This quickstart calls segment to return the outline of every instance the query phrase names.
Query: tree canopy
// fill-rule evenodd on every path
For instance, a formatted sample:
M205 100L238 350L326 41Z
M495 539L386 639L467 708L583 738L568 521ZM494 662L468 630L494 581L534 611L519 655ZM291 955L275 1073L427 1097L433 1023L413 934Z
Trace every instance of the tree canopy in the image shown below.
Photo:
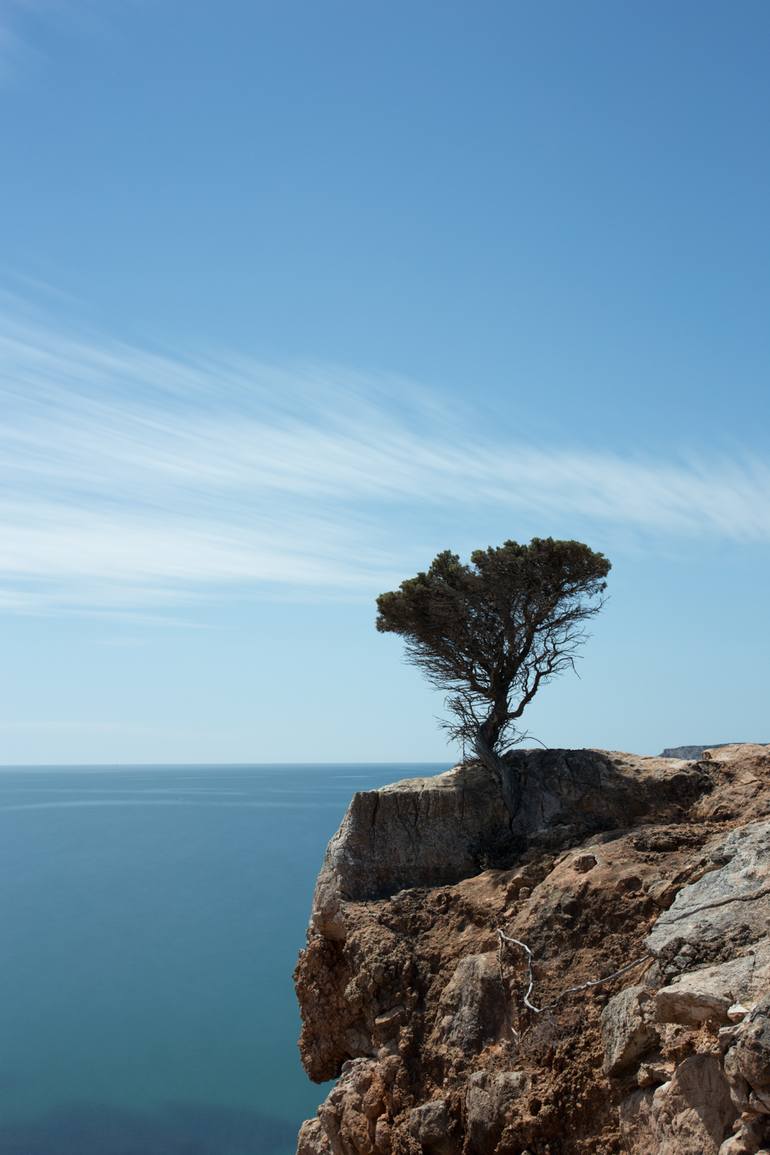
M474 551L466 565L450 550L437 554L428 570L402 582L398 590L381 594L377 600L377 629L404 637L408 659L422 670L434 685L449 692L446 701L452 717L449 730L502 780L506 774L501 755L522 735L516 724L541 686L569 667L574 668L575 654L586 637L585 622L602 608L610 561L581 542L534 538L528 545L509 540L499 546Z

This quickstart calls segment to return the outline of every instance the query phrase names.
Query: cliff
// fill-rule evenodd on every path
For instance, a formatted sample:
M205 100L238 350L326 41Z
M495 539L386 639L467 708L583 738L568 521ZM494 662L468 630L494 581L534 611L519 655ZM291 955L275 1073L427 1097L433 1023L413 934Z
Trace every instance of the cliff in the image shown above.
M734 743L725 742L723 743L717 743L694 745L689 745L667 748L662 751L660 755L661 758L675 758L689 760L701 759L707 750L716 751L736 744ZM753 745L768 745L765 743L756 743Z
M737 744L706 752L697 762L595 751L522 751L515 756L523 784L523 804L512 824L494 782L477 766L463 766L431 779L416 779L355 796L320 870L308 935L295 975L303 1020L301 1054L311 1079L338 1081L299 1136L298 1155L724 1155L754 1155L770 1144L770 749Z

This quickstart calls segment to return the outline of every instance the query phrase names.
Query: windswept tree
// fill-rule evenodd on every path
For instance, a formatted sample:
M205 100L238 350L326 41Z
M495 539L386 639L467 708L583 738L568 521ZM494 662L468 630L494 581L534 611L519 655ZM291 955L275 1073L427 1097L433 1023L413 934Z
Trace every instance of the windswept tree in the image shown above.
M452 717L448 731L475 755L500 781L512 811L518 806L518 787L503 756L523 735L517 723L541 686L566 669L574 667L576 653L586 637L585 623L602 608L610 561L581 542L534 538L527 546L510 540L499 546L473 552L468 565L448 550L437 555L428 570L402 582L399 589L377 597L377 629L404 637L408 659L425 673L432 684L447 692L446 704Z

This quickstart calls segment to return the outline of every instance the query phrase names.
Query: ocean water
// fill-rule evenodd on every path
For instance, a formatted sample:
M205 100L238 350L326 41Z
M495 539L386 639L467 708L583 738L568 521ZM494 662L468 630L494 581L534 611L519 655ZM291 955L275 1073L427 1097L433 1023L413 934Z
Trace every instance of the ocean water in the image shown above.
M291 976L304 936L313 885L324 849L354 791L447 768L437 764L0 768L0 1155L293 1155L298 1123L313 1114L325 1091L309 1082L300 1066L296 1045L299 1023Z

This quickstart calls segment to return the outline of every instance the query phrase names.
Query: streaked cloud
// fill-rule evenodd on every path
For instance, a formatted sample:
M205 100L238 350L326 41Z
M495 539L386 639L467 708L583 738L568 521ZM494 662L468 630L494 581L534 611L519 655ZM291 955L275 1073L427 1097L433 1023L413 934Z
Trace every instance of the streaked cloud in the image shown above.
M664 535L708 536L729 541L770 541L770 467L760 458L699 457L657 460L562 446L523 444L508 434L475 427L472 410L458 413L425 389L403 379L315 365L274 366L231 355L175 356L101 337L55 329L39 317L8 307L0 326L0 611L173 612L180 604L227 596L369 597L425 560L426 526L451 516L461 537L483 511L545 533L562 525L628 529Z

